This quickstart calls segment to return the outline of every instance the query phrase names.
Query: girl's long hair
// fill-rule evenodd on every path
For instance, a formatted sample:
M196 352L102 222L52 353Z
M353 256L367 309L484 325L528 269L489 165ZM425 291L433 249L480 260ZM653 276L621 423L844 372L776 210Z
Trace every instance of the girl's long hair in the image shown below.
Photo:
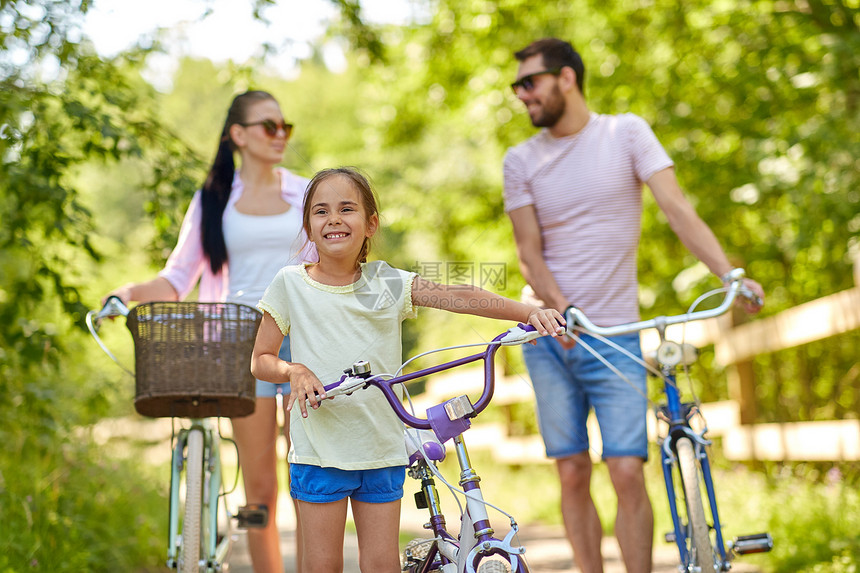
M260 101L276 99L270 94L263 91L249 91L236 96L231 103L222 131L216 155L201 191L201 239L203 250L213 273L218 273L227 260L227 251L223 231L223 215L232 187L235 171L234 154L236 147L230 136L229 130L232 125L247 122L247 112L250 106Z

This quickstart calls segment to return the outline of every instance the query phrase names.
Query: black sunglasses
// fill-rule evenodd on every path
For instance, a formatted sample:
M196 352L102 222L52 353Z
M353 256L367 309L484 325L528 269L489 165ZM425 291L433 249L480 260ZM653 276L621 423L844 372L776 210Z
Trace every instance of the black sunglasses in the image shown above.
M561 66L540 71L524 76L511 84L512 89L516 94L517 88L522 88L529 92L530 92L535 88L534 79L537 76L545 74L559 75L563 67Z
M248 127L257 125L261 125L268 136L273 137L277 135L279 129L283 129L286 137L289 137L294 125L283 121L279 123L271 119L266 119L261 121L246 123L240 123L238 124L244 127Z

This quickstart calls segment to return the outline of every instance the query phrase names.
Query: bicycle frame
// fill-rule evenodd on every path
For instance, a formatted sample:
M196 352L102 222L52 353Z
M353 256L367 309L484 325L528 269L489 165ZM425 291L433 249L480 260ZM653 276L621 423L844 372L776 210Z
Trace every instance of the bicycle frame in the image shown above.
M167 566L172 570L199 573L219 573L228 569L227 563L233 539L232 519L237 518L241 527L263 527L266 520L265 510L257 507L240 508L235 517L221 501L223 489L220 428L216 428L215 418L187 418L190 422L173 435L168 519ZM116 358L102 342L98 334L100 322L105 318L119 316L128 317L130 310L116 297L109 297L101 311L90 311L86 317L88 329L103 351L119 364ZM224 509L226 530L219 536L218 511ZM133 372L123 369L134 377Z
M466 496L466 507L462 516L459 541L447 531L430 465L444 458L444 450L429 454L422 443L417 446L425 452L414 460L409 474L422 482L419 505L430 510L430 520L427 527L435 536L427 556L407 570L413 573L420 573L438 569L445 573L475 573L483 559L493 555L501 556L510 563L512 571L528 573L528 566L523 558L524 548L511 545L518 528L512 518L510 531L503 540L494 537L495 532L491 525L479 483L480 478L472 466L463 436L471 424L470 420L486 408L494 394L495 376L493 360L501 345L519 344L540 336L521 325L495 337L483 352L400 376L384 379L380 376L371 376L367 362L356 363L338 382L325 386L326 396L332 398L341 394L350 394L359 389L374 386L382 391L393 410L406 425L417 430L432 430L441 445L452 439L460 470L459 484ZM420 418L408 412L393 389L393 386L478 361L483 361L484 387L479 400L473 405L467 396L459 396L427 409L427 418Z

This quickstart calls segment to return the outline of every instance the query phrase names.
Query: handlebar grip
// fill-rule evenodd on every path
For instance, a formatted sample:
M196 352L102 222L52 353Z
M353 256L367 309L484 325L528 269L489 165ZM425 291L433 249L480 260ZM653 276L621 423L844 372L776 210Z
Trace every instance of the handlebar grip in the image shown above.
M762 298L750 289L745 286L741 286L738 293L746 299L758 307L761 307L765 304Z
M355 391L364 387L368 384L367 380L363 378L352 377L344 375L336 382L324 386L326 399L332 399L337 396L344 395L350 395ZM319 396L317 393L317 401L320 402ZM305 400L309 405L309 399L307 398Z
M499 340L502 346L510 346L522 344L543 336L538 332L534 326L521 323L518 323L518 325L509 329L505 335Z
M129 313L129 309L118 296L112 295L106 301L103 307L96 315L96 319L99 320L110 317L121 316L127 316Z

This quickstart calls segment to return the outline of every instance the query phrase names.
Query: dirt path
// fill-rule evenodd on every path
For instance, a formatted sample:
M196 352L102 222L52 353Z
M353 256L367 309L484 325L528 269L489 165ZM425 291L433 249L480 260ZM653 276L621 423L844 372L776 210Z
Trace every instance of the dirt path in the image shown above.
M526 555L531 573L555 573L563 571L577 571L573 566L571 549L560 527L537 526L533 525L521 528L520 541L527 549ZM281 535L281 546L286 566L286 573L295 573L294 557L295 553L295 522L291 510L287 515L282 515L278 518ZM672 545L655 545L653 573L677 573L677 552ZM230 561L230 573L253 573L245 541L245 533L239 532ZM612 538L605 538L603 543L604 573L626 573L621 559L616 540ZM344 555L344 573L359 573L357 558L357 543L355 535L348 532L345 540ZM761 569L739 561L735 561L732 568L733 573L760 573ZM404 511L404 530L408 530L407 524L412 525L417 522L411 512ZM282 502L278 507L289 507Z

